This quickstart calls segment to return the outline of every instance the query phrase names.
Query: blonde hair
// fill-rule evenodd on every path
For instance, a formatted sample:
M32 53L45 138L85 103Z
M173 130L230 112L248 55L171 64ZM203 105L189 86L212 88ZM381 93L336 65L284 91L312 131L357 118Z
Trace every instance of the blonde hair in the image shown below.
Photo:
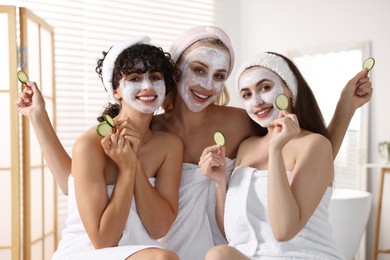
M217 97L213 103L213 104L223 106L227 106L230 101L230 96L227 88L225 83L225 85L224 88L220 95Z

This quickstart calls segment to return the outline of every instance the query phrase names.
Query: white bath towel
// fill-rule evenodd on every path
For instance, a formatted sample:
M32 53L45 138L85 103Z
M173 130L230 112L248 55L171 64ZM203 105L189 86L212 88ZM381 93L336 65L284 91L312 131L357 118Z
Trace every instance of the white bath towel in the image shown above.
M150 237L143 225L138 215L135 204L135 200L133 200L131 208L122 237L117 247L108 248L95 250L85 230L80 217L76 202L74 186L74 179L71 175L68 180L68 216L66 222L66 226L62 233L62 237L57 250L54 254L52 259L56 260L75 259L102 259L110 260L115 259L125 259L129 256L145 248L160 247L159 243ZM111 196L114 186L109 184L107 188L108 195ZM151 183L154 185L154 179L150 179Z
M182 260L199 260L203 259L208 249L217 244L227 243L218 228L215 218L215 183L203 175L199 166L194 164L184 163L182 173L179 194L179 210L177 218L171 227L168 233L164 238L160 239L161 245L176 252ZM226 159L228 171L230 174L234 165L234 160Z
M267 199L267 181L268 171L262 171L249 167L238 167L233 173L230 179L225 208L225 231L229 245L233 246L252 259L325 259L329 260L336 259L344 259L332 238L332 229L328 220L328 208L332 192L332 188L328 188L316 210L303 229L292 239L286 242L279 242L275 240L269 223Z

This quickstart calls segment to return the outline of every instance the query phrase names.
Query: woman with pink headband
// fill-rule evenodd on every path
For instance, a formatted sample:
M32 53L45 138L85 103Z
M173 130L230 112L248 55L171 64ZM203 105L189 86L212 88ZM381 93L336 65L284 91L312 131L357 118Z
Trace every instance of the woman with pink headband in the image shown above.
M266 136L254 136L242 142L239 148L233 173L228 180L225 169L223 150L206 159L208 164L215 166L206 173L216 184L218 196L216 206L218 223L220 228L226 235L229 245L220 245L210 249L206 256L205 260L290 259L325 259L339 260L344 258L332 238L332 230L328 218L328 206L331 198L334 169L333 164L334 154L327 130L324 124L321 112L310 88L293 62L280 54L267 52L255 55L244 62L238 72L237 81L239 95L250 118L260 126L267 129ZM367 77L368 72L365 68L348 83L371 92L371 83ZM289 106L278 107L275 101L278 95L288 96Z
M177 67L181 70L181 74L176 80L176 88L167 97L163 104L164 113L154 116L151 128L176 134L183 140L185 148L181 181L179 193L179 209L178 217L166 236L161 240L162 244L178 253L182 259L191 260L203 259L208 249L214 245L226 242L218 228L215 217L215 187L208 177L204 176L198 162L204 148L214 143L213 136L215 131L222 131L227 138L227 167L232 170L238 146L240 142L255 133L251 127L251 123L244 110L215 104L224 100L228 102L226 95L221 98L221 94L228 94L225 90L225 82L233 69L234 61L234 52L229 38L224 31L216 27L208 26L200 26L187 30L172 43L169 52Z
M179 211L178 216L168 233L161 241L162 244L177 252L183 260L202 259L208 248L216 244L227 243L217 227L215 215L215 184L202 174L212 167L203 160L207 154L217 152L219 147L210 148L202 155L205 148L213 145L213 135L215 131L222 131L227 141L223 149L227 170L232 172L239 145L242 141L256 133L258 128L251 121L243 109L225 106L230 101L224 85L234 66L234 52L229 38L224 31L219 28L210 26L199 26L187 30L174 41L169 51L181 73L177 78L177 86L166 98L163 104L164 113L154 116L151 125L152 129L170 132L180 136L184 143L184 159L182 176L179 193ZM30 117L48 165L64 193L67 193L66 185L70 170L71 160L59 141L51 125L43 106L43 101L41 95L33 95L29 92L28 99L32 99L31 105L21 112ZM357 86L350 83L345 88L341 97L332 122L329 127L334 154L337 154L346 130L355 110L370 100L371 92L363 98L355 95Z

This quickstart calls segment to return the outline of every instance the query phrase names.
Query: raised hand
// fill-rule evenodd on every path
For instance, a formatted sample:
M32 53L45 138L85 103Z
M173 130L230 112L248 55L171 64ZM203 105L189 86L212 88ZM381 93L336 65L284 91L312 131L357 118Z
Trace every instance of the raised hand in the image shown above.
M28 81L23 85L25 86L22 91L23 92L19 93L18 98L16 102L16 104L20 113L25 116L29 116L33 113L37 111L44 110L45 108L45 102L41 93L35 82Z
M373 91L372 84L368 75L368 70L365 68L353 77L347 84L344 88L341 94L340 98L340 102L343 102L343 104L350 104L354 110L364 105L371 99Z
M201 168L203 174L213 180L217 182L226 182L226 170L225 151L225 147L221 147L220 145L214 145L204 149L200 158L199 165Z

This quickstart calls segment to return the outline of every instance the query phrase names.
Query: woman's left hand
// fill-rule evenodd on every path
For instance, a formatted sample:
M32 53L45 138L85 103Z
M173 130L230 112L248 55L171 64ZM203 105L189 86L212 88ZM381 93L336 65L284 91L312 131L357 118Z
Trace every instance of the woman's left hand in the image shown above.
M131 142L123 136L114 133L106 136L101 141L102 146L106 154L116 163L119 168L123 170L127 169L136 164L137 157L131 146Z
M372 97L373 91L372 83L368 75L368 70L365 68L354 76L351 80L349 80L347 84L341 92L340 101L338 101L345 105L348 105L348 108L355 110L370 101L371 97Z
M300 133L300 128L298 120L295 114L288 113L287 111L281 111L279 114L278 118L271 123L271 126L274 126L274 131L273 131L271 139L270 144L276 148L280 148L280 149L288 142Z

